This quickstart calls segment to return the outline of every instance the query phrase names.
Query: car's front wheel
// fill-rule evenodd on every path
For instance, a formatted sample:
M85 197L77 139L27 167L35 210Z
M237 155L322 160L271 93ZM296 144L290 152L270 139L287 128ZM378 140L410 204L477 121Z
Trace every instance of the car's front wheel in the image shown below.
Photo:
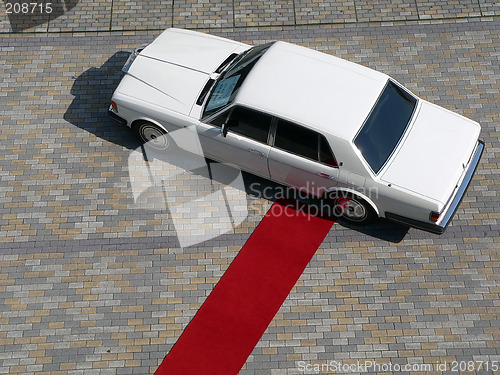
M134 123L132 127L138 137L142 143L151 148L155 150L161 151L165 151L172 147L175 143L165 130L158 126L150 122L146 121L139 121L141 122Z
M329 194L328 198L332 212L335 217L340 217L351 224L364 225L371 223L377 218L377 214L370 204L356 194L344 192L334 192Z

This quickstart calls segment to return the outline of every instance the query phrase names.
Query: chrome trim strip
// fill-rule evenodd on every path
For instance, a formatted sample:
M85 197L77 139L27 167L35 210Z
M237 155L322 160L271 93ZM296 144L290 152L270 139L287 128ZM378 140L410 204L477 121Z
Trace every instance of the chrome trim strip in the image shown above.
M477 146L466 173L464 178L445 214L445 215L438 226L445 229L453 217L458 207L461 202L477 168L484 149L484 141L478 140Z
M143 44L135 49L129 56L126 62L122 68L122 72L127 73L130 68L130 67L135 59L146 46L148 46L147 42L146 44Z

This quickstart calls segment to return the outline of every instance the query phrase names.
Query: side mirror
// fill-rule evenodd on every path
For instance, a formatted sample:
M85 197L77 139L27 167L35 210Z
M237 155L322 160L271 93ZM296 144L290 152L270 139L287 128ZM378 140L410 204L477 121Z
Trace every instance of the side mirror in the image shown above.
M226 138L228 131L228 126L225 122L224 124L222 124L221 132L224 138L225 136Z

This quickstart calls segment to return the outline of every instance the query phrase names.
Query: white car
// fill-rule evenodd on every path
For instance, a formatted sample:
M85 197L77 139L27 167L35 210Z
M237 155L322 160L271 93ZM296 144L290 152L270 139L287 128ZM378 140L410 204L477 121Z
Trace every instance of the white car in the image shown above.
M132 128L143 141L160 150L168 148L172 142L167 133L183 127L196 127L203 151L207 157L234 165L249 172L330 200L346 221L365 224L378 216L436 233L442 233L451 220L472 178L484 149L484 144L479 138L480 124L419 98L387 75L348 61L310 49L279 41L254 47L238 42L197 32L168 28L150 44L134 50L123 69L125 74L113 95L109 112L111 117Z

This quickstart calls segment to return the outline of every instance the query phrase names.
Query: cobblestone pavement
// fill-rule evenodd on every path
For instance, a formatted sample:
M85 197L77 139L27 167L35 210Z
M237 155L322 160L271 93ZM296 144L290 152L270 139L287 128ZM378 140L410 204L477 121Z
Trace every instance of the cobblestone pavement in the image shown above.
M151 374L186 326L272 203L252 190L247 194L248 218L232 232L187 248L180 248L169 211L145 209L133 201L127 160L138 145L130 131L105 118L108 101L121 76L120 69L132 48L151 40L165 27L211 28L211 33L254 44L276 39L286 40L333 54L388 73L422 97L480 122L486 150L476 175L451 225L442 237L382 222L360 229L336 223L253 352L240 374L298 374L307 366L323 365L322 373L333 373L331 360L349 364L373 360L378 364L430 364L438 374L437 364L447 364L448 374L453 360L471 371L469 361L484 361L490 375L500 359L499 244L500 60L500 4L495 1L357 1L280 0L268 2L240 1L197 2L190 0L161 2L68 0L54 4L54 14L36 18L0 16L0 154L0 374ZM389 371L369 367L366 373L430 373L423 370ZM248 189L252 183L278 188L249 175L243 175Z
M161 30L171 26L183 28L214 28L311 25L388 21L462 19L500 16L500 3L495 0L414 0L410 1L396 0L276 0L261 2L257 1L223 0L210 1L192 0L167 0L160 2L154 2L143 0L118 1L106 0L53 0L49 3L52 12L45 12L47 0L36 0L42 7L26 8L29 16L6 4L23 3L19 0L4 0L5 10L0 16L0 32L42 32L148 30Z

